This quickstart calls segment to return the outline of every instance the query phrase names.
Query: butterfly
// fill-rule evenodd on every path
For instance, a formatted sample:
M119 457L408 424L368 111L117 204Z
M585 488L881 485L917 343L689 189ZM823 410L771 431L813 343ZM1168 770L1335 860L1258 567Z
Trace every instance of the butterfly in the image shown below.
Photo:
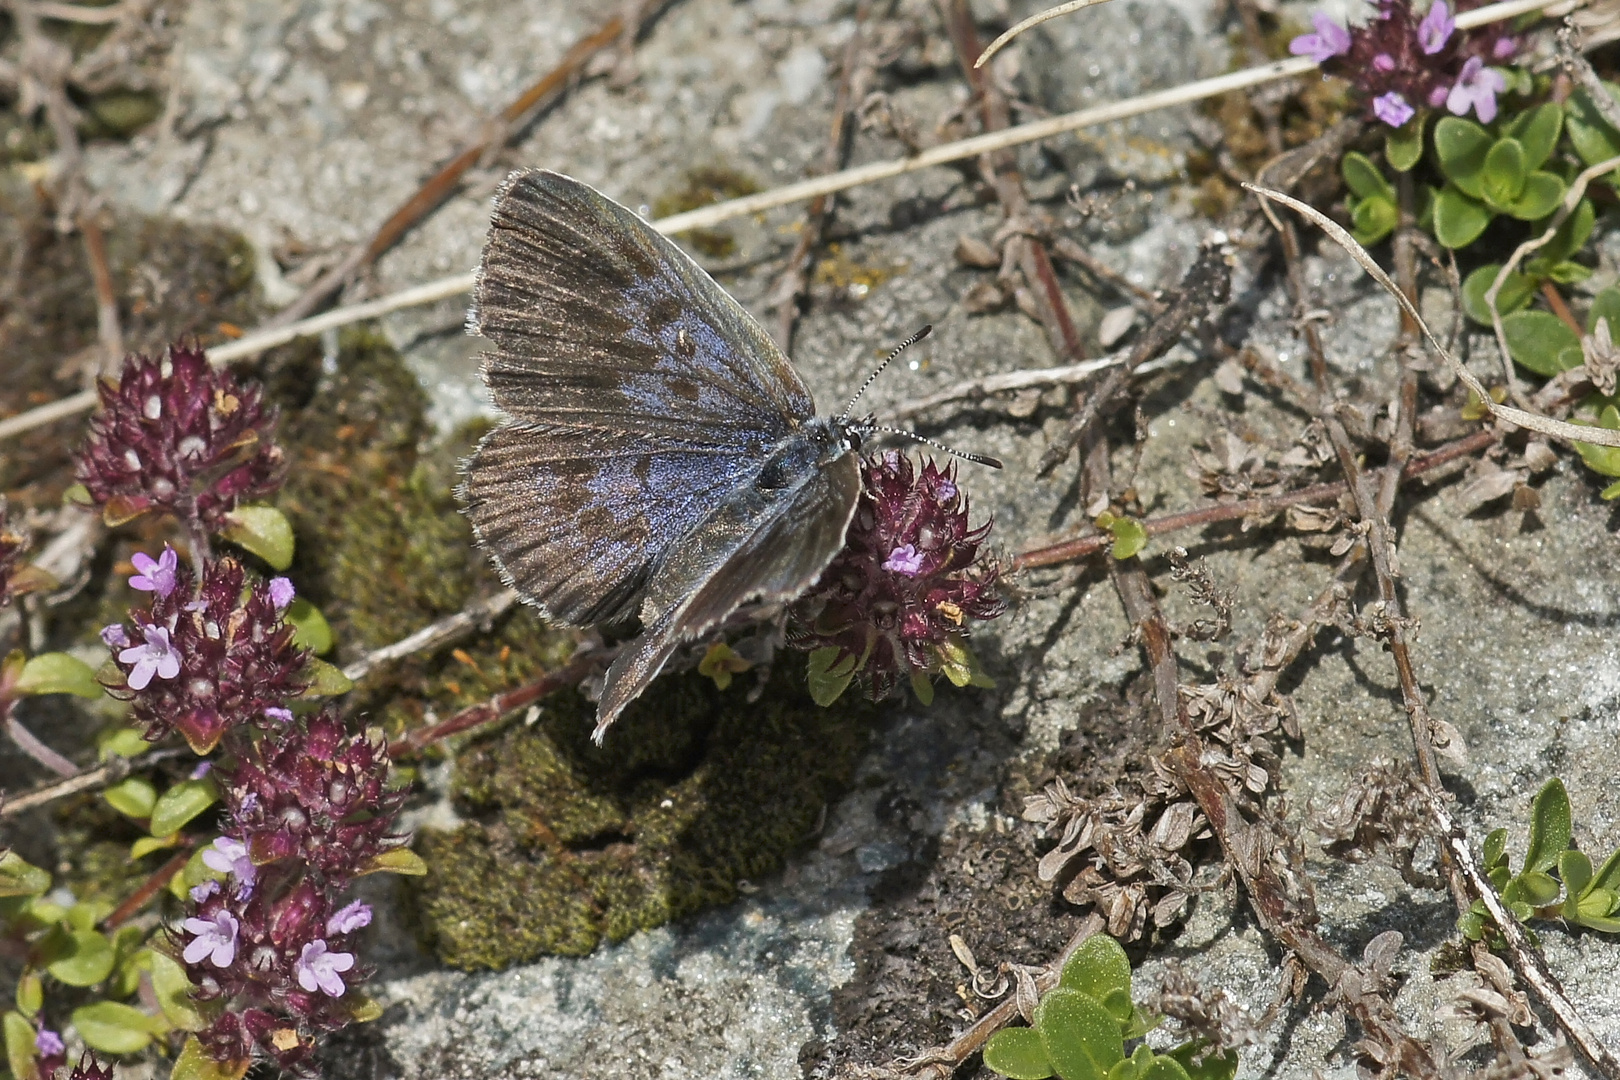
M877 428L869 418L822 417L790 362L762 327L695 262L631 211L573 178L549 171L519 171L498 190L467 327L495 344L484 356L483 378L505 420L479 444L467 465L462 498L476 537L506 582L555 625L591 626L641 616L644 629L609 666L598 706L596 741L683 645L712 632L747 601L793 601L813 584L840 550L861 494L860 446Z

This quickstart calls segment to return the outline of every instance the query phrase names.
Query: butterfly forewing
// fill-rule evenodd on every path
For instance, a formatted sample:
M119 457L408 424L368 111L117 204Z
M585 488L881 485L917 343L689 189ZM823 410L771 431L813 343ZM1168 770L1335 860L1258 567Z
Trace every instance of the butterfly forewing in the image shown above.
M636 432L755 451L778 440L813 411L813 402L786 358L754 320L693 261L634 214L572 178L542 171L516 175L499 192L469 321L473 329L494 341L499 350L487 357L485 377L497 405L520 421L604 430Z

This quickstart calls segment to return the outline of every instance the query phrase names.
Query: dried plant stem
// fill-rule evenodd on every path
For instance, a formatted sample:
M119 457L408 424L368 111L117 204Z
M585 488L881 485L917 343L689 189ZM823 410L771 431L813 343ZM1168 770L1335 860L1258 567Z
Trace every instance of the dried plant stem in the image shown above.
M102 354L102 361L98 368L103 373L114 371L122 358L124 349L116 293L108 261L105 235L94 211L80 215L78 222L94 284L98 321L98 338Z
M1007 240L1035 300L1035 309L1057 356L1073 363L1085 359L1083 343L1059 283L1044 240L1036 234L1037 221L1015 159L1009 148L982 155L979 168L1001 204L1005 221L1017 229ZM979 102L982 125L988 134L1011 128L1011 103L991 76L972 62L983 50L967 0L940 0L941 15L965 76Z
M981 1050L990 1037L1019 1016L1017 995L1013 994L980 1017L946 1046L927 1051L889 1069L876 1072L872 1076L912 1076L922 1080L948 1080L971 1055ZM1087 915L1057 958L1044 970L1034 976L1037 993L1044 993L1058 985L1063 966L1076 949L1088 939L1103 930L1105 922L1099 914L1092 912Z
M711 226L736 218L984 154L1298 75L1316 68L1308 58L1294 58L1051 118L1044 119L926 149L909 157L864 165L676 215L651 224L666 235ZM474 285L474 274L463 273L429 282L371 301L347 306L283 326L259 330L209 351L216 364L247 358L300 337L317 336L327 330L467 293ZM93 408L97 397L88 390L0 421L0 441ZM1456 25L1464 29L1536 11L1552 11L1572 5L1571 0L1509 0L1456 15Z
M1104 0L1068 0L1068 1L1029 17L1016 24L999 36L978 56L973 65L976 68L981 68L997 53L1023 32L1043 23L1106 1Z
M191 849L195 842L193 837L182 834L181 841L183 849L172 856L100 923L102 930L112 930L135 915L167 886L173 878L185 868L191 857Z
M790 351L794 332L809 285L808 271L813 250L820 243L836 207L836 196L829 194L815 197L808 208L795 245L787 260L771 301L778 309L777 342L784 351ZM820 171L825 174L837 171L846 165L852 139L857 99L857 83L865 84L870 69L863 62L863 30L871 12L871 0L861 0L855 13L855 29L845 46L833 109L833 117Z
M562 667L530 683L498 695L485 702L464 709L444 721L413 731L390 744L389 751L394 758L415 753L434 743L495 721L515 710L524 707L557 690L579 683L600 668L605 668L617 653L617 648L590 648L582 646Z
M380 665L418 653L435 649L484 627L511 608L518 598L514 590L507 589L474 602L461 611L427 626L398 641L374 650L343 668L343 675L357 683Z
M83 792L95 790L121 780L131 772L147 768L163 762L192 754L188 749L167 748L151 751L134 759L115 758L107 764L79 773L66 779L39 787L0 803L0 821L11 818L59 799Z
M1259 497L1231 503L1223 503L1143 520L1141 524L1150 537L1227 521L1266 517L1294 505L1315 505L1335 501L1349 490L1344 480L1312 485L1279 495ZM1104 551L1114 543L1113 533L1099 533L1023 551L1014 560L1015 569L1024 570L1066 564ZM1499 434L1490 430L1484 430L1444 445L1429 453L1409 459L1401 471L1404 478L1416 477L1488 448L1499 440Z
M1478 867L1466 835L1451 817L1438 793L1431 790L1428 794L1429 805L1443 840L1449 859L1457 866L1472 892L1485 906L1500 933L1516 973L1536 997L1551 1013L1571 1041L1601 1075L1612 1080L1620 1075L1620 1061L1602 1042L1580 1014L1546 964L1546 960Z
M584 76L586 65L602 51L638 31L641 25L669 0L641 0L608 19L599 29L574 44L550 71L482 125L481 135L441 168L389 216L366 243L358 247L306 289L304 293L266 322L266 327L286 326L308 315L349 282L355 275L394 245L408 231L446 201L456 191L463 176L491 150L505 141L514 126L535 110L551 104Z
M14 715L14 702L7 701L3 706L4 728L14 744L32 760L62 777L69 778L76 776L79 772L78 766L43 742L23 725Z

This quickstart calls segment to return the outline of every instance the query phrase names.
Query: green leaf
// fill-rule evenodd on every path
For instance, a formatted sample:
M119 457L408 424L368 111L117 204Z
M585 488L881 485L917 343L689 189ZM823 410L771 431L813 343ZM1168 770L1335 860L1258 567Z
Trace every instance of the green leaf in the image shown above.
M4 1031L6 1055L10 1071L15 1080L39 1080L40 1075L36 1063L36 1030L30 1022L18 1012L8 1011L0 1021Z
M1447 248L1455 249L1464 247L1478 238L1490 223L1491 213L1482 203L1466 194L1453 184L1448 184L1436 197L1434 207L1434 233L1437 241Z
M1487 871L1492 870L1499 866L1508 866L1506 852L1507 829L1502 828L1493 831L1487 835L1483 848L1483 856L1484 866Z
M97 738L98 759L105 761L114 756L132 758L146 751L151 745L144 737L140 730L132 727L117 727L102 732Z
M354 684L339 668L317 658L311 657L306 662L303 675L310 680L309 686L298 696L309 697L337 696L347 692L353 688Z
M1501 265L1492 263L1478 268L1469 274L1462 284L1463 308L1470 319L1484 326L1491 326L1490 312L1485 296L1501 269ZM1497 310L1504 316L1527 305L1535 293L1536 283L1524 274L1515 272L1509 274L1497 296Z
M1566 888L1570 902L1585 892L1592 879L1592 867L1589 858L1582 852L1571 849L1561 853L1558 862L1558 875Z
M162 850L175 846L179 841L178 833L162 836L146 836L138 838L131 844L130 860L137 860L155 851Z
M1118 1023L1096 1000L1081 992L1060 986L1046 994L1037 1005L1034 1016L1036 1029L1055 1073L1063 1080L1103 1080L1113 1066L1124 1059L1123 1041Z
M1608 124L1584 90L1577 90L1567 102L1568 113L1566 125L1572 145L1585 164L1592 165L1620 155L1620 134ZM1620 100L1620 87L1608 82L1603 85L1613 99ZM1615 178L1611 175L1609 179L1611 184Z
M1505 126L1503 133L1522 144L1527 169L1539 169L1551 155L1563 126L1564 112L1559 104L1548 102L1519 114Z
M1146 1071L1141 1074L1142 1080L1191 1080L1188 1072L1179 1061L1172 1057L1163 1055L1157 1055L1152 1059L1152 1063Z
M1599 495L1600 499L1612 501L1620 498L1620 481L1603 489ZM1589 444L1577 444L1577 446L1583 446Z
M37 695L57 693L68 693L85 698L100 698L103 692L101 685L96 681L94 668L68 653L52 652L36 656L25 663L16 688L23 695Z
M28 1018L36 1016L42 1007L44 994L43 981L37 972L28 969L20 976L15 995L18 1010Z
M1364 246L1370 246L1379 242L1391 233L1398 223L1398 212L1394 202L1378 197L1372 197L1355 202L1351 210L1353 237Z
M977 657L961 638L952 636L935 648L941 662L941 671L954 686L961 687L971 685L994 689L995 683L983 670Z
M1549 377L1578 364L1570 362L1569 350L1573 349L1576 356L1580 356L1580 338L1562 320L1548 312L1524 309L1503 317L1503 329L1509 351L1515 361L1532 372Z
M1620 476L1620 448L1608 447L1576 441L1574 445L1587 467L1605 476ZM1620 411L1612 404L1605 407L1600 418L1600 426L1610 430L1620 430ZM1620 494L1620 485L1613 485L1601 494L1602 498L1611 499Z
M14 851L8 850L0 854L0 897L29 897L41 895L50 889L51 877L48 872L29 863Z
M183 780L169 788L156 802L151 811L149 829L153 836L167 836L176 832L219 799L219 791L211 777Z
M933 684L927 672L921 669L913 669L910 676L910 683L913 693L921 704L926 707L932 705L935 696Z
M1620 340L1620 288L1611 285L1597 293L1593 300L1586 321L1587 333L1595 331L1597 320L1602 317L1607 319L1612 338Z
M315 655L324 655L333 647L334 639L330 625L321 611L307 600L300 597L293 600L284 615L284 619L295 628L293 642L296 646L307 649Z
M205 1051L196 1037L191 1035L186 1041L171 1071L169 1080L241 1080L251 1063L249 1059L231 1063L221 1063L216 1061Z
M1555 283L1567 285L1574 284L1587 280L1592 275L1592 269L1569 260L1551 265L1546 271L1546 276Z
M1540 871L1528 870L1515 877L1503 894L1505 900L1527 903L1532 907L1544 907L1556 901L1560 894L1560 884L1550 874Z
M382 1005L374 999L358 992L351 992L344 997L348 1011L350 1021L354 1023L369 1023L381 1017L384 1011Z
M813 699L821 707L827 707L834 703L848 687L854 675L857 665L857 658L852 654L844 654L840 647L827 646L810 651L807 672L807 683Z
M428 868L424 861L415 853L408 848L401 847L389 850L372 857L364 863L359 871L360 875L382 872L394 873L409 876L425 876Z
M1113 559L1124 560L1135 556L1145 548L1148 538L1144 528L1140 522L1132 518L1116 517L1109 527L1115 538L1112 550Z
M1538 261L1544 259L1550 264L1557 264L1569 259L1580 250L1590 236L1595 224L1595 209L1590 199L1583 198L1576 208L1564 221L1555 232L1553 238L1535 254ZM1537 222L1538 229L1544 230L1549 222Z
M1524 190L1529 172L1524 147L1516 139L1504 138L1496 141L1486 154L1480 178L1482 199L1494 209L1502 211L1519 199Z
M996 1032L985 1045L983 1060L987 1067L1013 1080L1045 1080L1053 1075L1053 1070L1042 1045L1039 1034L1033 1028L1013 1027Z
M56 957L44 966L50 975L66 985L78 987L88 987L100 982L111 973L116 961L116 953L107 936L93 930L81 930L73 933L60 935L61 944L51 950Z
M1606 859L1593 876L1590 884L1592 889L1602 889L1615 892L1620 892L1620 848Z
M1525 870L1546 872L1555 866L1561 853L1569 848L1572 835L1572 812L1566 789L1559 778L1555 777L1545 784L1533 801L1531 816L1529 843L1525 859Z
M93 1049L110 1054L126 1054L138 1052L150 1044L154 1036L170 1029L166 1021L119 1002L101 1001L75 1009L71 1015L72 1023L85 1043Z
M1428 115L1427 111L1420 111L1412 121L1386 134L1385 149L1385 159L1392 169L1399 173L1409 172L1421 159L1423 148L1423 137Z
M1190 1080L1234 1080L1238 1069L1239 1059L1236 1051L1210 1052L1200 1064L1193 1061L1205 1044L1200 1040L1194 1040L1170 1050L1169 1056L1180 1062L1184 1068Z
M1396 201L1396 194L1393 188L1370 159L1362 154L1352 151L1344 155L1341 164L1341 172L1348 188L1362 200L1380 198L1392 204Z
M149 818L157 799L157 794L154 784L142 777L129 777L103 792L103 798L116 810L131 818L142 820Z
M1459 917L1457 925L1459 932L1467 941L1478 941L1482 939L1487 921L1487 917L1482 906L1479 910L1470 910Z
M209 1022L192 998L193 986L183 966L171 956L155 949L147 949L143 955L147 962L153 989L163 1013L175 1028L188 1031L202 1030Z
M1088 938L1078 946L1065 964L1060 977L1060 985L1066 988L1083 992L1100 1002L1104 1002L1112 991L1124 991L1128 1004L1131 987L1131 970L1127 956L1118 941L1107 934L1097 933Z
M1505 208L1506 212L1519 220L1532 221L1538 220L1552 213L1562 201L1567 191L1567 186L1561 178L1552 173L1544 171L1536 171L1529 174L1521 195L1512 205Z
M291 564L294 552L295 538L289 521L278 509L268 506L240 506L225 516L226 525L220 535L261 558L275 570L284 570Z
M1482 198L1482 175L1486 157L1496 140L1478 123L1447 115L1436 123L1434 141L1442 172L1457 188L1474 199Z

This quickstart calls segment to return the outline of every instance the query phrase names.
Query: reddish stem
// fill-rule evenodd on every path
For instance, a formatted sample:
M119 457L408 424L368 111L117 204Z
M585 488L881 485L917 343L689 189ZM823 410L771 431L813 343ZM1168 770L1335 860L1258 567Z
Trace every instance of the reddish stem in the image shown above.
M161 891L189 862L194 839L188 836L182 838L183 849L171 857L132 894L102 921L103 930L114 929L137 913Z

